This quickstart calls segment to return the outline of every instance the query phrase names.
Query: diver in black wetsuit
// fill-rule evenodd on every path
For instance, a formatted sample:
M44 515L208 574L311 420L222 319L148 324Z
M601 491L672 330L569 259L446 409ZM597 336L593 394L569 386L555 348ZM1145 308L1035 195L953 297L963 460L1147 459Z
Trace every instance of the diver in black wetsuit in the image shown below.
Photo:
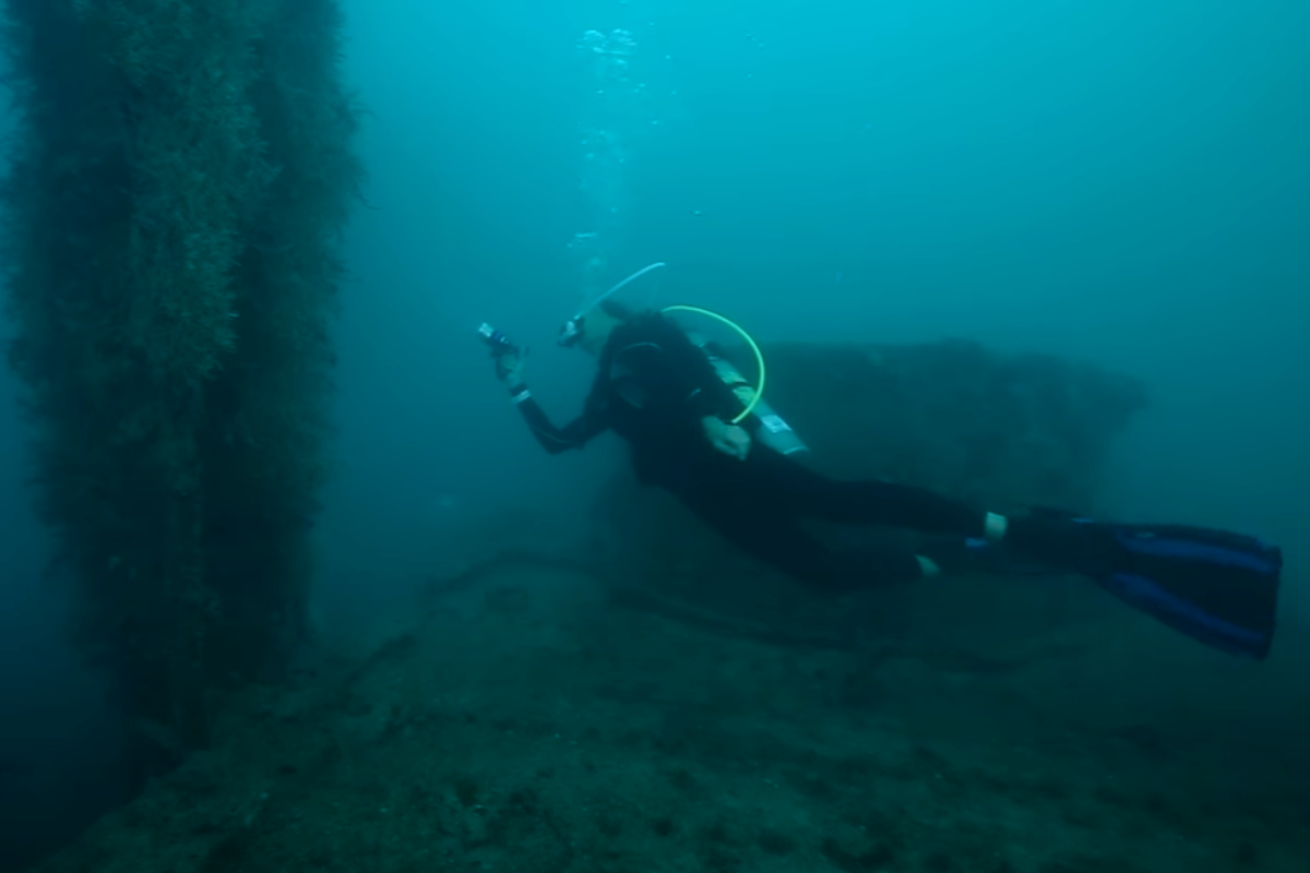
M747 417L745 427L726 423L742 411L742 403L718 375L706 356L675 323L656 312L629 316L605 303L589 314L575 344L598 356L598 373L581 416L562 428L554 427L523 383L520 358L503 355L498 370L537 439L551 454L581 447L605 430L613 430L631 444L638 480L667 489L704 521L740 548L806 583L822 589L853 589L883 582L908 580L941 572L938 560L896 552L833 552L798 525L799 517L903 527L966 538L1001 537L1006 520L924 490L875 481L843 481L827 478L752 441L759 420Z
M753 441L758 421L748 416L744 426L729 423L743 411L742 403L720 377L702 350L673 322L659 313L633 314L607 301L566 323L560 344L581 347L597 357L598 371L581 416L560 429L553 425L526 388L518 353L496 353L497 371L539 442L552 454L579 448L607 429L629 441L638 480L667 489L695 514L738 547L819 590L842 591L921 578L975 566L970 556L1012 549L1057 569L1089 576L1119 598L1209 645L1263 659L1271 643L1281 563L1280 550L1252 538L1196 527L1125 525L1094 522L1058 512L1038 511L1008 518L917 488L877 481L844 481L827 478ZM949 537L959 547L923 555L889 552L834 552L797 524L800 517L907 528Z

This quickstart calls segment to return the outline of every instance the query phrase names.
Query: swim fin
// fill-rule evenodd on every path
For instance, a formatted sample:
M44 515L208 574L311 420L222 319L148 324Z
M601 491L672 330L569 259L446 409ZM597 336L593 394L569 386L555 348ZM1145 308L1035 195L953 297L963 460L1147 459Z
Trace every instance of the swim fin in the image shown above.
M1016 550L1046 562L1089 577L1119 599L1204 644L1232 653L1263 660L1269 654L1275 629L1282 560L1281 549L1254 538L1215 529L1182 525L1113 524L1081 518L1056 510L1038 509L1025 516L1010 517L1006 541Z

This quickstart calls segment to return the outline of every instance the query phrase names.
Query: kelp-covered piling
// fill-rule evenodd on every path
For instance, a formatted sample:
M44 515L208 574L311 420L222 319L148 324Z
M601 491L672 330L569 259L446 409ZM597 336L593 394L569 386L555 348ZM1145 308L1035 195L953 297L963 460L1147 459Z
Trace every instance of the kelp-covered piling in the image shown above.
M41 514L57 536L58 571L77 583L77 639L87 656L109 669L127 717L152 746L175 751L205 743L214 705L233 683L279 669L301 627L310 563L308 537L323 480L332 353L327 330L337 297L339 241L362 172L351 148L357 115L339 80L340 11L335 0L6 0L4 44L18 118L4 190L9 307L18 330L8 356L28 388L27 406L36 431L36 494Z

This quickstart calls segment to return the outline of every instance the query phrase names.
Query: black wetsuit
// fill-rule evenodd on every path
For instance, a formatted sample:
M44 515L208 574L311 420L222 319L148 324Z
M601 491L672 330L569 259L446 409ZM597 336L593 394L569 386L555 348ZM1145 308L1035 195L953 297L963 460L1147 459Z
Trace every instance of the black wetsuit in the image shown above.
M922 576L921 566L913 554L902 552L840 552L831 550L797 524L801 516L842 523L876 524L965 537L982 536L985 514L978 509L920 489L876 481L844 481L827 478L757 443L744 461L715 450L703 432L702 418L715 415L728 422L742 411L742 404L722 381L703 352L672 321L655 314L638 317L615 328L599 358L598 374L581 416L561 429L554 426L524 386L511 386L511 392L536 437L551 454L581 447L604 430L612 430L630 442L638 480L668 489L704 521L738 547L806 583L820 588L844 590ZM749 431L759 426L750 416L742 424Z

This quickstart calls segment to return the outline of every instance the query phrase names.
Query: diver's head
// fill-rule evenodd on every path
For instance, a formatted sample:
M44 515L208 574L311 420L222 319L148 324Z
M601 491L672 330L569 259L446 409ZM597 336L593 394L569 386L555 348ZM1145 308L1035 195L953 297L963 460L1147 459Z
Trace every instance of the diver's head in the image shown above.
M605 345L614 329L632 317L634 313L619 304L606 300L584 313L580 313L565 323L560 333L559 344L566 347L578 347L596 356Z

